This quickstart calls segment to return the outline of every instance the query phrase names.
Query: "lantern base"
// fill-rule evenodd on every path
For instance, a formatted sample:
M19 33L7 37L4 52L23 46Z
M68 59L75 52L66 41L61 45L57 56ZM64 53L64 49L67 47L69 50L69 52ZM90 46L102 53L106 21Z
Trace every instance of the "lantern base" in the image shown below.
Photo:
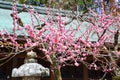
M23 77L22 80L40 80L40 78L38 77Z

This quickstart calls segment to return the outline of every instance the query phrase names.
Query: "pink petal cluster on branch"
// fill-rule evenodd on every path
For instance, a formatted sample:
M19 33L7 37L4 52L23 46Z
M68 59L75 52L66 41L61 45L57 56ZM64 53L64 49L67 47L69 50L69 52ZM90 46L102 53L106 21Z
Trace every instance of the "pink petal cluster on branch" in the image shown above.
M112 40L113 38L114 40L114 35L120 28L119 26L120 22L120 16L116 17L109 15L104 14L99 15L93 11L91 9L92 14L95 14L95 18L93 17L89 17L93 24L83 21L85 22L77 22L77 20L74 21L76 21L74 25L72 22L68 28L65 24L65 22L67 18L63 17L60 15L54 16L56 21L53 20L51 16L53 15L49 14L47 15L49 16L48 20L45 19L41 17L41 15L37 13L36 12L35 14L33 9L28 10L28 12L31 16L32 26L28 24L29 25L25 25L23 29L26 31L27 36L25 36L26 42L24 46L27 48L33 46L38 46L41 42L44 46L45 47L39 50L43 50L44 53L50 62L51 56L55 55L54 56L56 60L60 67L61 66L68 65L72 65L79 66L79 64L83 62L87 62L87 57L91 55L93 56L93 60L95 59L101 62L101 64L103 63L99 58L98 56L100 55L101 47L103 47L106 42L110 42L113 43ZM17 21L17 15L15 3L13 3L13 23L14 27L13 30L14 34L11 36L6 30L5 33L11 41L11 42L16 44L17 47L16 34L17 26L16 28ZM41 29L39 30L34 27L34 25L33 14L37 15L37 16L42 23L45 23L45 26ZM98 66L93 61L91 64L87 64L85 65L89 65L90 68L94 67L94 69L99 69L97 68ZM91 39L92 36L96 35L96 41L92 42ZM4 40L4 35L1 31L0 34ZM107 64L102 68L104 68L109 65ZM86 25L81 25L83 24L88 24Z

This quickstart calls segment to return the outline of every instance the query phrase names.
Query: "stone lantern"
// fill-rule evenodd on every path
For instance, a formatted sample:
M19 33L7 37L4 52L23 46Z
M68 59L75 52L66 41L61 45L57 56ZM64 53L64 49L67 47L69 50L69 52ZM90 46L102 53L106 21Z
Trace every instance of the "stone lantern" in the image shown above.
M50 72L49 69L44 67L40 64L38 64L36 59L34 58L37 57L36 53L32 51L31 51L27 53L27 56L24 61L24 64L22 65L18 68L13 68L12 73L12 77L22 77L22 80L40 80L40 77L49 76Z

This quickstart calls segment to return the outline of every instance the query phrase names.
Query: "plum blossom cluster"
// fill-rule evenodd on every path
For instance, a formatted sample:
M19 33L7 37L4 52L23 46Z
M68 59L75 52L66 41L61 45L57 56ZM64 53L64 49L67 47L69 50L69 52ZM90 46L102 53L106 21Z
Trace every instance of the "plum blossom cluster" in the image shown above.
M100 69L106 69L106 71L114 69L115 68L109 68L105 66L109 66L109 64L102 64L102 60L99 59L98 55L102 55L100 52L103 47L106 46L103 44L108 43L113 43L114 37L114 35L120 28L118 24L119 24L119 17L114 17L110 15L100 14L102 15L96 15L97 19L96 21L92 19L94 24L88 23L90 25L84 26L80 25L84 22L82 22L76 26L77 25L72 26L71 26L68 28L66 27L64 18L63 20L61 16L61 15L56 16L57 22L55 22L51 19L49 19L50 21L45 23L47 24L40 30L35 29L33 26L28 26L30 25L25 26L25 29L27 33L30 37L29 39L26 39L28 45L30 46L37 45L40 43L41 43L44 45L44 49L42 49L49 58L53 55L55 56L55 59L60 66L71 65L79 66L80 64L84 62L89 68L94 68L95 70ZM98 60L98 62L100 61L100 65L99 63L98 67L96 63L85 63L88 61L88 57L92 55L94 57L92 58ZM91 38L91 34L96 35L96 41L93 42L89 39ZM84 28L86 27L88 28L76 37L75 35ZM75 26L75 28L73 27ZM104 66L101 66L102 65Z
M41 14L34 13L34 10L30 11L29 12L31 16L32 25L24 25L22 29L26 31L27 36L23 37L26 39L26 42L24 46L26 48L33 46L38 46L39 44L43 44L44 47L40 48L41 51L42 49L44 53L50 62L51 61L55 60L59 66L63 66L68 65L74 66L72 65L78 66L82 63L86 65L89 69L93 69L94 68L95 70L103 68L102 69L105 71L111 70L115 68L108 68L110 61L106 60L106 59L101 53L101 49L105 49L103 48L107 46L103 45L106 43L113 43L115 33L119 30L120 30L120 15L116 16L117 17L110 15L112 14L107 15L103 13L104 14L98 15L98 14L94 12L90 13L96 16L92 17L89 17L89 19L87 19L92 21L92 23L78 21L78 23L67 27L69 25L65 25L66 18L63 18L59 13L56 17L55 15L56 21L53 20L52 17L49 18L49 21L47 21L43 18L39 15ZM13 13L13 23L14 27L13 30L14 34L12 35L10 35L6 30L5 33L12 43L16 45L13 46L20 47L16 44L18 44L16 40L16 30L18 29L16 26L16 18L17 13L15 14ZM33 14L37 15L44 24L46 25L39 30L34 27ZM0 36L2 36L2 39L6 39L3 33L1 32L0 31ZM95 42L91 41L91 37L92 37L95 36L96 38ZM16 7L14 6L13 6L13 12L17 12L16 11ZM92 62L89 62L89 57L92 56ZM99 64L95 64L94 60L99 62ZM48 16L52 16L53 15L48 14ZM108 63L106 65L104 62L104 61ZM88 24L86 25L81 25L83 24ZM78 35L76 38L76 34ZM103 61L101 60L102 57ZM54 59L51 58L55 57L54 58Z

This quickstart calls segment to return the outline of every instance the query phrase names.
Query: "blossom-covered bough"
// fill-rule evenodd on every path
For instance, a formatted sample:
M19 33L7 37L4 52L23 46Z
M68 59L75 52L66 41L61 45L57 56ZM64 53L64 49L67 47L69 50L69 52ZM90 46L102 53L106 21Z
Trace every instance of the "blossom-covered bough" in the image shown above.
M55 76L55 80L62 80L60 69L66 65L71 66L79 66L80 64L84 64L88 69L101 70L106 73L107 72L114 72L116 76L120 76L119 67L117 64L118 59L119 61L120 53L119 51L120 47L119 43L120 25L120 15L114 16L111 13L106 15L103 8L102 14L98 14L90 9L89 8L88 16L86 16L78 14L74 15L73 13L72 19L67 15L63 18L61 13L57 13L54 17L48 9L47 14L48 17L45 19L37 13L36 13L34 9L30 8L32 9L27 8L26 10L31 16L32 25L24 25L21 27L18 23L18 15L15 4L15 0L13 0L13 12L12 15L14 28L13 26L13 33L12 37L5 29L5 31L4 35L1 31L0 35L1 35L3 40L6 41L9 39L15 50L15 55L16 55L27 50L28 50L32 49L36 47L36 45L39 50L42 50L45 55L45 56L50 63L51 65L51 70ZM24 35L26 42L24 43L24 47L20 47L17 41L17 30L24 30L26 35ZM41 27L41 25L40 25L36 27L40 27L39 29L35 27L33 17L36 16L39 21L40 21L45 25ZM110 43L114 47L110 48ZM89 57L92 56L91 58Z

